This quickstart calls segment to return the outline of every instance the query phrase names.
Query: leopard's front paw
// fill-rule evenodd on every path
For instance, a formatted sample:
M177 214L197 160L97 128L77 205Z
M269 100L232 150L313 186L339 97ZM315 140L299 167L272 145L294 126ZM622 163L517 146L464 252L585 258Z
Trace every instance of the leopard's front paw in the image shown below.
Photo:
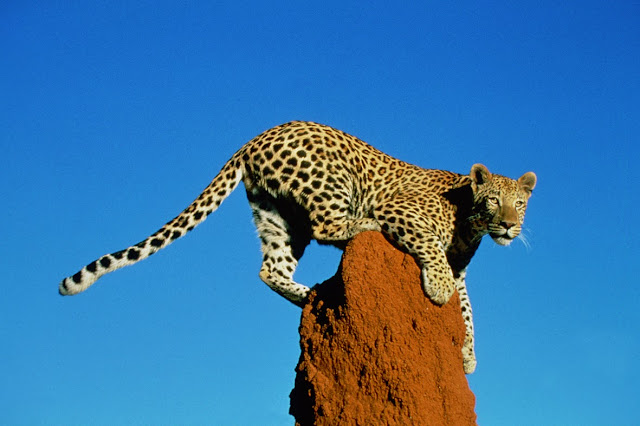
M468 335L465 338L464 344L462 348L463 367L465 374L470 374L474 372L476 368L477 363L474 350L473 343L473 337Z
M441 276L435 276L429 273L428 269L424 268L422 271L422 282L424 291L433 302L440 305L446 304L453 294L455 290L455 286L452 278L445 275Z
M463 348L463 365L464 373L467 374L471 374L475 371L477 364L477 362L474 354L472 353L468 354L467 352L466 354Z

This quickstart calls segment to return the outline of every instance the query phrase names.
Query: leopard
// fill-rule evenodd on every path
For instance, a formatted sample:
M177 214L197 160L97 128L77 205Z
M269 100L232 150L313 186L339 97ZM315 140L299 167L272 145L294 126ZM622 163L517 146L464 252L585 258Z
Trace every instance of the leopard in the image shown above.
M259 276L271 289L297 306L304 307L312 288L294 281L293 276L299 261L311 241L342 248L357 234L367 231L381 232L392 244L412 256L420 267L423 292L436 305L446 304L454 292L458 292L465 329L462 353L464 373L471 374L476 368L473 315L466 285L466 270L483 237L488 234L498 245L507 246L520 235L528 202L537 181L536 173L528 172L516 180L493 173L483 164L474 164L467 175L436 169L425 169L397 159L380 151L358 138L326 125L305 121L294 121L266 130L241 147L224 165L211 182L186 209L144 240L125 249L104 255L59 283L60 295L74 295L84 291L103 275L145 259L192 230L214 212L239 184L243 183L261 244L262 260Z

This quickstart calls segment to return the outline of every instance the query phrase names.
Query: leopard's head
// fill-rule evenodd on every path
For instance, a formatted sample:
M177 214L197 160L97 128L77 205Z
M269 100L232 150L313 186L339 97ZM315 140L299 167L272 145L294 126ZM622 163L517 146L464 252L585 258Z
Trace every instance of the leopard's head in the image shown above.
M486 166L479 164L474 164L471 169L470 176L472 189L474 194L474 215L478 224L483 227L485 232L489 234L497 244L505 246L510 244L521 232L528 201L536 184L536 175L532 172L528 172L521 176L517 181L506 177L490 173Z

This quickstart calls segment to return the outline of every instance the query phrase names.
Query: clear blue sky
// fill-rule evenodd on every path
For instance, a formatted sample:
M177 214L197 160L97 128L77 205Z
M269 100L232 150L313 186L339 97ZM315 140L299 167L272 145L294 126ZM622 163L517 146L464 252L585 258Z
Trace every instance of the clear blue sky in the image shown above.
M0 423L34 425L190 424L269 425L294 424L287 411L299 352L297 337L299 310L270 291L258 278L261 253L242 188L196 231L150 259L107 276L83 295L65 299L56 295L59 281L95 258L145 238L194 199L237 148L264 129L294 119L313 120L340 128L399 158L426 167L465 173L478 161L495 172L514 177L532 169L540 178L526 220L529 248L518 241L506 249L485 240L470 267L468 281L477 327L478 370L468 379L477 399L477 415L481 425L611 425L637 422L639 327L638 245L640 101L640 5L630 1L532 2L370 2L164 2L160 1L40 2L9 0L0 5L0 191L2 195L0 261L3 293L0 304ZM310 247L296 277L309 285L333 275L341 255L336 249Z

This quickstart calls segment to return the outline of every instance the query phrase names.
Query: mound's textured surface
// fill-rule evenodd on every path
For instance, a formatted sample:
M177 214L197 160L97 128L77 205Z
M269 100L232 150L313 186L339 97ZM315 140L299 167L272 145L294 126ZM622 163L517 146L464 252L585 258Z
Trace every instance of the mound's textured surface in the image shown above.
M300 425L373 424L476 425L475 398L468 385L463 369L461 348L464 338L464 328L457 292L446 306L440 307L431 303L422 291L419 270L413 258L393 248L380 233L367 232L358 235L347 246L338 272L335 277L316 287L311 302L303 310L300 329L302 351L298 366L295 386L291 394L291 413Z

